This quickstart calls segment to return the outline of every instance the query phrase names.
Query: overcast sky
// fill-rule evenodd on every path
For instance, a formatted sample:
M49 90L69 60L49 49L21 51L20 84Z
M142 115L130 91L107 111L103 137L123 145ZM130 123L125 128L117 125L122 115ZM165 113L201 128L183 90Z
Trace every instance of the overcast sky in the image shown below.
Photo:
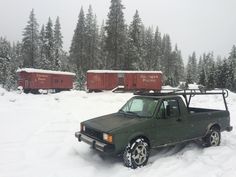
M173 44L177 43L182 52L185 61L189 54L196 50L197 55L207 52L213 51L215 56L219 55L227 57L233 45L236 44L236 0L121 0L126 9L124 11L126 23L130 24L131 21L136 9L138 10L141 18L145 26L158 26L162 34L167 32L170 36ZM100 26L102 19L106 20L110 4L110 0L0 0L0 36L6 37L10 41L22 40L22 32L28 20L31 9L34 8L37 20L39 24L47 24L49 15L55 23L56 16L59 16L61 21L62 31L64 38L64 48L68 51L81 7L82 5L86 14L89 4L91 4L94 12L97 16L99 24Z

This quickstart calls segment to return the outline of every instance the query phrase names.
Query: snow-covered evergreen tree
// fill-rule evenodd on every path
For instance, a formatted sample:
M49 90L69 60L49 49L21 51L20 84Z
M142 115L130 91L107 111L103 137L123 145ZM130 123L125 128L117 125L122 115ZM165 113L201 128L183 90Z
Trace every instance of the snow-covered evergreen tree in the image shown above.
M38 62L38 67L41 69L49 69L49 61L47 57L46 56L46 46L47 48L46 44L47 42L45 36L45 29L44 25L42 25L41 30L39 36L39 48L40 58Z
M126 69L141 69L141 68L137 66L140 62L142 59L142 52L141 54L142 48L141 38L142 26L142 22L138 12L138 10L136 10L135 14L133 17L133 19L129 27L127 39L127 53L126 57L127 57L126 61L127 65Z
M162 43L161 32L160 34L159 30L157 26L156 29L154 37L154 57L153 70L161 70L161 60L162 54L161 47ZM182 55L178 52L176 52L176 57L180 59L181 58L183 57L179 57ZM181 66L183 63L182 61Z
M45 48L45 53L46 59L49 63L48 67L46 68L52 70L56 70L56 67L54 55L54 41L53 24L51 18L49 17L48 21L45 28L45 39L46 43Z
M39 58L39 35L38 28L39 26L35 17L34 10L32 10L29 17L29 20L25 28L23 33L22 46L22 53L24 60L24 67L37 67L37 61Z
M122 66L124 67L123 62L124 64L125 54L125 46L124 41L126 41L125 38L126 26L125 24L123 11L124 7L121 3L121 0L111 0L111 4L109 13L108 14L108 19L106 22L106 27L105 27L107 35L106 42L106 49L108 53L109 64L108 68L111 69L123 69Z
M198 72L197 65L197 61L195 52L193 52L191 56L189 56L187 67L187 74L186 79L187 83L194 83L198 81L197 79L198 77L197 70Z
M85 65L83 70L86 71L89 69L96 69L98 64L98 41L99 43L98 34L98 29L96 17L93 13L92 8L92 7L90 4L88 11L87 15L86 13L85 24Z
M76 28L74 32L73 38L72 41L70 48L70 58L71 62L75 65L75 72L78 73L78 71L82 70L82 68L85 64L85 18L83 8L81 8L79 15L79 17Z
M17 85L17 77L16 72L17 68L22 66L23 64L21 52L21 45L18 41L16 45L14 42L12 46L9 41L8 41L4 38L0 37L0 85L8 90L15 89L16 89Z
M9 42L4 38L0 37L0 84L4 87L5 87L7 79L8 71L9 70L10 56L11 47Z
M61 27L59 17L57 17L56 20L54 27L54 37L53 35L54 41L54 54L55 68L56 70L60 70L61 68L61 63L63 52L63 39L62 41L63 37L61 31Z
M209 71L208 78L206 85L207 88L210 89L214 89L216 85L216 75L215 71L216 73L215 69L216 71L215 64L212 64Z
M138 58L137 59L138 54L136 49L137 49L134 45L132 39L128 36L130 35L129 31L130 33L130 27L125 34L126 34L125 40L126 38L125 45L126 43L125 50L126 48L125 52L124 69L127 70L131 70L136 69L136 66Z
M231 49L229 58L229 62L230 76L229 75L231 84L230 87L231 87L230 89L234 91L236 91L236 47L234 44L232 48L233 49Z
M145 64L143 70L154 70L155 57L154 54L154 37L153 28L149 27L150 28L146 29L145 35L145 39L143 48L145 52L145 55L144 53L143 59Z
M179 51L176 43L175 47L175 49L172 53L173 60L174 64L174 70L172 71L173 73L173 80L172 85L175 86L179 85L180 80L181 81L184 81L185 80L184 75L184 66L182 57L180 49Z
M166 84L168 85L172 85L174 75L172 71L174 71L174 67L175 65L172 59L173 59L172 54L172 48L170 38L171 37L167 34L165 34L162 39L162 55L161 62L162 70L164 73L165 79L164 79Z
M99 34L98 49L97 68L100 69L107 69L108 67L107 51L106 50L106 34L105 30L104 21L103 21L101 26L100 29Z

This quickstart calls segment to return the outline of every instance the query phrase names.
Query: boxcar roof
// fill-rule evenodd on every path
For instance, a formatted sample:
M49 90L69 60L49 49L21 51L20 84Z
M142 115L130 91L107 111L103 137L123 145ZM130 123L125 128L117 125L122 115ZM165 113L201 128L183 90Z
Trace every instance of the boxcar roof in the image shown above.
M69 72L56 71L48 70L39 69L29 68L21 68L23 69L18 69L17 72L21 72L34 73L39 73L52 74L56 74L67 75L71 75L75 76L75 73Z
M133 71L125 70L88 70L87 73L158 73L162 74L162 71L145 71L131 70Z

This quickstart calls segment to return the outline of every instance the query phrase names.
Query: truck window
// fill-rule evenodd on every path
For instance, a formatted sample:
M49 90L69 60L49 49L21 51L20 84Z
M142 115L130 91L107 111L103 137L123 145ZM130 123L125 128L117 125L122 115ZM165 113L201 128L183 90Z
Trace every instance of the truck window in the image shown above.
M178 117L180 114L179 105L177 100L173 99L169 100L164 100L161 105L158 113L158 117L161 118L165 119L167 118Z
M133 98L127 102L121 109L124 113L135 113L139 116L144 117L151 117L154 113L156 109L158 101L159 100L147 98Z

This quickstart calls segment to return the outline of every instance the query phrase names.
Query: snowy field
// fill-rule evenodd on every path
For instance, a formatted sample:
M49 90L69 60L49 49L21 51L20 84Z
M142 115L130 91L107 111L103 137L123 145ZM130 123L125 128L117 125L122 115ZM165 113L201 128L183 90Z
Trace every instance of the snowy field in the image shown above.
M108 92L88 94L84 92L76 91L45 95L19 94L15 92L7 92L0 88L0 177L104 177L149 177L153 176L166 177L197 177L201 176L214 177L236 177L236 135L235 131L222 133L222 141L220 147L203 148L195 143L188 143L161 149L153 150L147 166L134 170L124 167L120 158L108 157L104 158L95 153L87 144L78 142L74 136L74 132L79 130L80 122L101 115L111 113L118 110L132 95L131 93L112 93ZM215 96L203 97L194 98L193 104L200 105L204 107L216 107L224 109L222 97ZM227 101L231 115L231 122L232 126L236 127L236 94L230 93L229 97Z

